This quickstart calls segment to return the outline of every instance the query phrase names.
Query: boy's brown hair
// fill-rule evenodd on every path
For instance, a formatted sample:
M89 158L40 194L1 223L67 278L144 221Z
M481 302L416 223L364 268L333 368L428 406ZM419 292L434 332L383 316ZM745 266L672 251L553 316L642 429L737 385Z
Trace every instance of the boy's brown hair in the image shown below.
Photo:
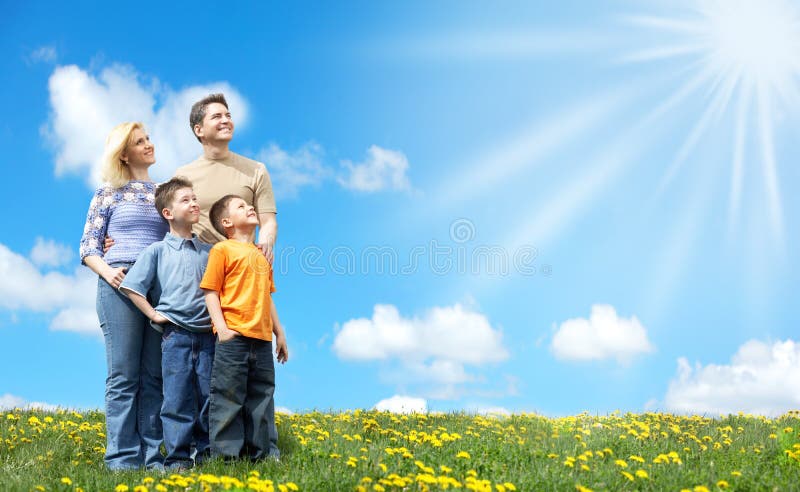
M222 224L222 220L229 217L228 208L230 201L236 198L241 198L240 196L233 194L223 196L212 205L209 214L210 221L217 232L227 238L228 237L225 228Z
M171 208L176 193L179 189L186 188L193 188L193 185L186 177L176 176L158 186L155 193L155 207L159 214L163 217L163 210L166 208Z

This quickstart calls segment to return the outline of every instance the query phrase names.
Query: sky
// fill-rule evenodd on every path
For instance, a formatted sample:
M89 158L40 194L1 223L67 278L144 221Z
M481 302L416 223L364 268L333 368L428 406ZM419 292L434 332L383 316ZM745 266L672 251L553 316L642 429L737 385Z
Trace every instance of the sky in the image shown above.
M0 72L6 116L0 124L4 231L0 240L0 406L102 408L106 368L104 344L95 312L96 276L80 263L77 252L106 134L120 121L143 120L157 149L151 177L159 182L202 153L187 124L191 103L211 92L225 92L237 128L230 149L266 164L277 199L279 232L275 263L275 302L288 337L290 361L277 369L276 405L287 412L373 408L400 411L534 412L546 415L657 411L711 415L740 412L773 415L800 408L800 348L796 294L800 289L798 193L800 146L800 4L786 0L564 2L236 2L212 7L180 3L0 2Z

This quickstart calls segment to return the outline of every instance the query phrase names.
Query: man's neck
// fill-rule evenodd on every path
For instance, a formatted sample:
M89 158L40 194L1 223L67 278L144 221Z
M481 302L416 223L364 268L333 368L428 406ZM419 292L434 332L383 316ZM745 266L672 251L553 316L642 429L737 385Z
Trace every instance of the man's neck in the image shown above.
M204 155L207 159L212 160L218 160L225 159L230 153L228 146L228 142L212 143L207 142L203 142L203 147Z
M185 239L193 239L192 230L192 224L178 224L173 221L170 224L170 233L175 236Z

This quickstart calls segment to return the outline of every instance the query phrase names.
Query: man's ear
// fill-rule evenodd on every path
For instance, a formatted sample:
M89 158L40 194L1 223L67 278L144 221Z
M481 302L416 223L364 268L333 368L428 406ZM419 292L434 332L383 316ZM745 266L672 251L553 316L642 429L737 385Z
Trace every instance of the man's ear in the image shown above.
M196 137L201 138L203 137L202 125L199 124L195 124L193 128L193 131Z

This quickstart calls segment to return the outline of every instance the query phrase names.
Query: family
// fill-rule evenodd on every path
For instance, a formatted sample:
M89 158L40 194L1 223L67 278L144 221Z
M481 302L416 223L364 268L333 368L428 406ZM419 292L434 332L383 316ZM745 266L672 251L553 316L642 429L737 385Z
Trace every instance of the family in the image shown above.
M149 169L155 162L154 146L141 122L127 122L114 127L107 139L102 164L102 185L91 200L80 247L81 261L98 275L97 312L104 337L108 370L105 389L106 444L105 463L111 470L147 469L185 470L214 455L227 459L280 459L274 412L275 373L273 351L281 364L288 360L288 344L271 296L275 289L272 270L273 248L277 233L276 208L269 176L264 165L228 150L235 128L224 94L212 94L193 104L189 118L190 128L202 147L204 155L177 170L173 178L159 185L150 180Z

